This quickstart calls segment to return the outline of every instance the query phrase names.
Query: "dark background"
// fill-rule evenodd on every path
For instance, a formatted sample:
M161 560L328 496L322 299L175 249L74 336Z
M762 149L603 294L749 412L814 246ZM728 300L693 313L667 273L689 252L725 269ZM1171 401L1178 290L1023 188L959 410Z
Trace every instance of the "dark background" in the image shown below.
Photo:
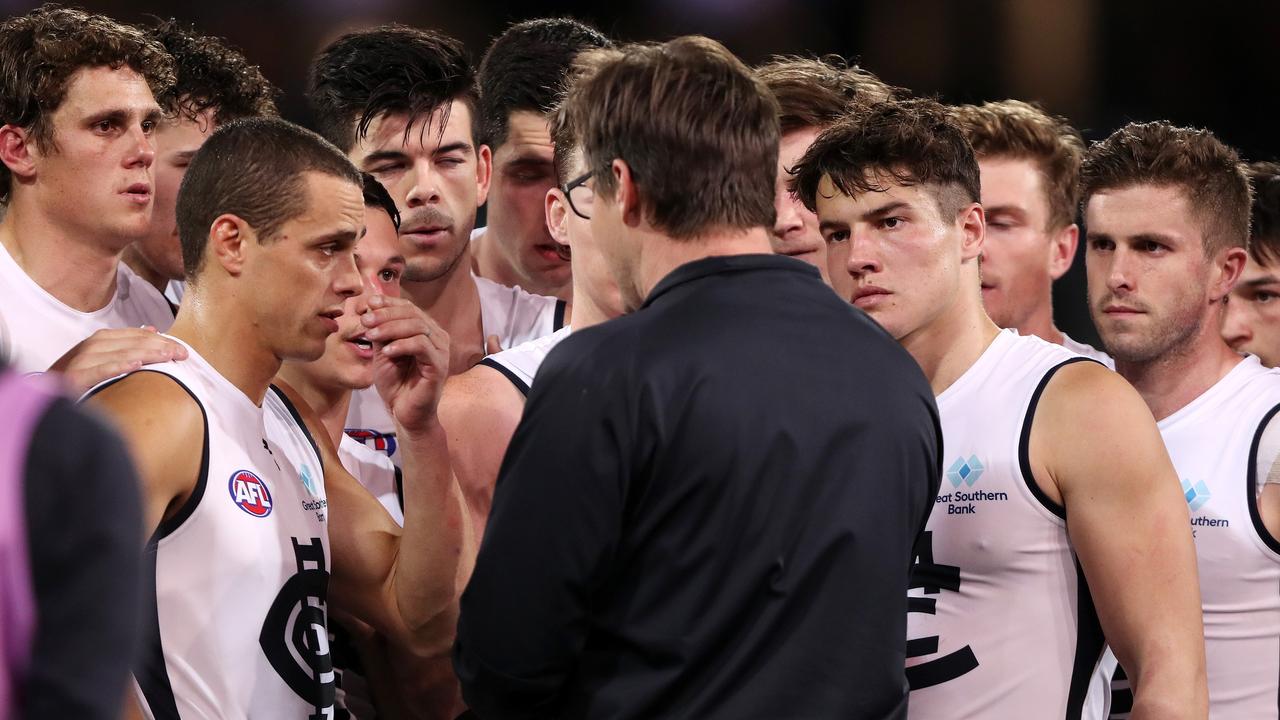
M190 5L149 0L92 0L80 5L128 21L143 21L149 15L180 18L236 44L284 91L279 105L287 119L309 122L303 97L307 64L318 49L345 31L391 21L440 29L465 41L477 62L489 39L513 21L548 15L570 15L594 25L619 40L658 40L692 32L715 37L751 64L777 53L836 53L855 60L890 83L957 103L1013 98L1041 101L1050 111L1067 116L1092 140L1131 120L1167 119L1179 124L1210 128L1250 160L1280 158L1270 105L1280 89L1274 55L1280 46L1280 3L1273 0L1229 0L1184 4L1146 0L724 0L621 0L614 2L506 2L494 0L227 0ZM1095 338L1084 303L1083 264L1080 260L1055 291L1060 327L1081 339ZM0 0L0 10L5 16L27 11L38 4L24 0Z

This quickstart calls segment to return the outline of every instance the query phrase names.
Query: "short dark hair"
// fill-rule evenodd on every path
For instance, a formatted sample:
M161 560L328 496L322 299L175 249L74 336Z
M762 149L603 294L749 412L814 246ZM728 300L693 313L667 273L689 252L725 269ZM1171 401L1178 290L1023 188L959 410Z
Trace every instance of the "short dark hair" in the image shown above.
M1207 130L1179 127L1164 121L1127 124L1104 140L1095 143L1087 150L1082 173L1083 196L1085 204L1097 192L1143 184L1177 187L1184 191L1192 209L1200 217L1206 257L1225 247L1248 247L1251 203L1251 190L1245 166L1236 151L1223 143Z
M1015 100L959 106L954 109L957 120L979 157L1004 157L1029 160L1035 163L1043 179L1044 190L1049 209L1049 231L1064 228L1075 222L1080 198L1080 176L1084 150L1084 142L1079 132L1063 117L1051 115L1037 105Z
M837 55L827 55L820 58L810 58L795 56L776 56L756 68L755 72L777 99L780 110L780 126L783 134L807 128L823 129L833 124L855 106L866 106L892 99L898 94L898 90L886 84L873 74Z
M476 136L476 114L477 102L473 70L461 42L438 32L391 24L342 36L323 50L314 61L309 78L308 97L318 132L346 153L366 134L372 121L382 115L404 113L408 115L406 130L419 118L426 117L453 101L463 101L472 111L472 133Z
M594 172L596 195L612 199L617 185L610 166L615 158L627 162L640 193L647 221L674 239L692 239L719 228L738 229L773 225L775 214L773 199L779 140L776 100L745 65L718 42L701 36L684 36L662 44L634 44L615 50L588 50L582 65L591 67L573 82L567 94L567 108L590 170Z
M392 221L397 231L400 226L400 215L393 199L383 185L371 174L362 172L361 175L364 203L366 207L380 209L386 212Z
M127 67L143 76L157 100L163 105L174 81L173 63L166 51L137 28L120 23L106 16L46 3L27 14L10 18L0 25L0 125L12 125L30 130L38 148L44 152L53 152L57 147L50 119L63 102L72 76L82 68L105 66L115 69ZM7 202L11 188L11 172L0 163L0 201Z
M1253 198L1249 250L1254 261L1261 265L1272 265L1280 262L1280 162L1256 162L1249 165L1248 170L1253 192Z
M147 30L148 36L161 44L173 59L176 71L176 81L165 107L167 112L193 119L205 110L212 110L214 123L219 124L243 117L278 116L274 99L279 91L267 80L258 67L250 63L243 54L222 39L197 32L194 28L184 26L174 19L159 20Z
M477 75L479 98L479 142L495 148L506 142L510 114L517 111L530 111L544 114L553 110L559 99L564 81L578 53L587 49L612 47L613 43L598 31L570 18L545 18L525 21L512 25L492 42L481 61Z
M312 200L306 190L305 173L316 172L347 180L357 186L363 186L361 175L341 151L315 133L278 118L247 118L232 121L219 127L195 154L181 184L177 202L177 224L183 253L184 273L189 281L195 278L202 264L210 227L218 216L229 214L239 217L255 230L260 242L271 241L286 222L306 212Z
M828 176L837 190L849 197L862 193L884 191L879 179L887 177L903 185L930 185L935 187L939 210L945 216L980 200L980 172L973 150L947 108L931 98L883 102L863 112L851 113L818 136L794 169L789 188L810 210L815 209L819 183Z

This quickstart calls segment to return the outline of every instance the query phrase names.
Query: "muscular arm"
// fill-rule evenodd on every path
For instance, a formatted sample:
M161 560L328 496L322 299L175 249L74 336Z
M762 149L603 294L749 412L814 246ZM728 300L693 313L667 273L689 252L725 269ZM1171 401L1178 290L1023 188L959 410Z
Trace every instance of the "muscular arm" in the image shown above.
M1066 508L1068 532L1086 577L1107 640L1131 680L1134 690L1133 718L1205 718L1208 708L1202 619L1195 554L1185 499L1151 413L1139 396L1122 378L1093 363L1078 363L1062 368L1047 386L1033 423L1029 454L1035 478L1049 496Z
M481 365L447 381L439 409L440 424L446 429L451 460L470 512L476 537L481 537L487 520L500 467L524 409L525 396L507 379L494 369Z
M205 438L205 419L197 402L172 378L157 372L142 371L130 375L103 389L86 400L86 404L99 410L110 420L123 437L139 475L143 507L143 528L146 537L150 537L164 520L171 518L182 508L197 484Z

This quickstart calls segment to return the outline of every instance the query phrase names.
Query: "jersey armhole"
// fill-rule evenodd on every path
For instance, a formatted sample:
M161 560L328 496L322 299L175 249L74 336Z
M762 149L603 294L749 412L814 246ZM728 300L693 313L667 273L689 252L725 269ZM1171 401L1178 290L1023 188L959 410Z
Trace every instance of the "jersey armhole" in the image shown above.
M1263 522L1258 501L1258 472L1257 460L1263 438L1271 422L1280 411L1280 404L1268 411L1255 431L1250 447L1246 476L1246 499L1252 524L1257 535L1273 553L1280 554L1280 540L1272 536Z
M393 466L394 474L394 488L397 500L402 515L404 511L404 502L403 479L402 472L399 466Z
M313 449L319 467L319 471L322 478L325 472L324 463L324 457L320 451L316 442L306 423L304 422L295 406L283 391L273 384L270 388L282 402Z
M498 371L504 376L527 398L530 392L530 387L523 380L507 367L489 357L486 357L479 361L478 365L483 365Z
M1033 394L1025 416L1019 440L1018 459L1022 477L1033 497L1052 513L1062 519L1066 519L1066 508L1051 499L1038 484L1032 471L1029 454L1030 438L1036 410L1041 397L1048 384L1061 368L1079 362L1089 362L1101 365L1098 361L1087 357L1075 357L1051 367L1041 379Z
M195 403L201 412L203 428L203 444L200 465L196 483L186 501L172 517L161 520L153 534L147 541L147 548L154 548L161 540L177 531L195 511L201 502L206 490L210 458L209 422L206 409L192 390L180 380L166 373L144 368L106 382L88 392L81 401L90 397L136 373L148 372L163 376L178 385Z

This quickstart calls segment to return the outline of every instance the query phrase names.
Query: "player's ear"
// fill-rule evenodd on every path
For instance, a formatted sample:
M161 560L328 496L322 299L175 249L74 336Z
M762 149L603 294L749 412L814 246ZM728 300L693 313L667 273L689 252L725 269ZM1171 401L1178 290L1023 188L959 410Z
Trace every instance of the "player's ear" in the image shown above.
M487 145L479 145L477 152L477 208L486 202L491 183L492 171L492 149Z
M238 276L243 270L248 249L253 231L244 220L233 214L224 214L217 217L211 225L208 238L208 246L206 250L229 275Z
M982 206L978 203L969 203L961 208L956 221L960 227L962 235L961 240L962 262L977 258L981 255L985 238L985 215Z
M1051 239L1049 250L1050 255L1049 262L1050 277L1055 280L1063 276L1070 268L1073 263L1079 241L1079 228L1077 224L1073 223L1058 231Z
M35 161L39 153L32 136L27 130L10 124L0 127L0 160L9 170L14 177L29 178L35 174Z
M1241 276L1247 260L1247 251L1242 247L1228 247L1218 253L1216 257L1213 277L1211 278L1210 295L1210 302L1217 302L1227 297L1234 286Z

